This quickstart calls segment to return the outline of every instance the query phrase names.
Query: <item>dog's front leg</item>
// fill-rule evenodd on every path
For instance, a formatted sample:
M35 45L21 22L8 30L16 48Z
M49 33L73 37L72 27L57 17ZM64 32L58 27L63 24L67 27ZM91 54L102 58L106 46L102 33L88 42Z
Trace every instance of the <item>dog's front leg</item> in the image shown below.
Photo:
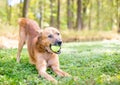
M58 56L55 56L48 61L50 62L48 62L55 73L60 76L71 76L69 74L65 72L60 69L59 64Z
M47 80L51 81L55 83L57 83L57 81L51 76L46 72L47 64L45 60L41 60L43 61L40 61L36 63L36 67L38 71L39 75L47 79Z
M60 66L54 65L53 64L52 68L55 73L60 76L71 76L69 74L63 71L58 67Z

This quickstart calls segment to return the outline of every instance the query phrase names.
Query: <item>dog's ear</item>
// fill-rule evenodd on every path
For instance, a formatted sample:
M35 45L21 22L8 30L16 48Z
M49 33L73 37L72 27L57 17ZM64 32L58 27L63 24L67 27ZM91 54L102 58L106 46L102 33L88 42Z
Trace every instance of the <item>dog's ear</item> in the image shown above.
M42 31L39 31L38 39L39 43L42 39Z

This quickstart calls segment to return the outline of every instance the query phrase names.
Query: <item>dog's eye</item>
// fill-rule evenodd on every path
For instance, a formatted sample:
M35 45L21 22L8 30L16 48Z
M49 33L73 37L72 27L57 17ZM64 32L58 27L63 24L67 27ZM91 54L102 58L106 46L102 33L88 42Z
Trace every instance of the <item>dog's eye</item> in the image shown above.
M48 34L48 38L52 38L54 37L50 34L49 36Z
M57 35L60 35L60 33L57 33Z

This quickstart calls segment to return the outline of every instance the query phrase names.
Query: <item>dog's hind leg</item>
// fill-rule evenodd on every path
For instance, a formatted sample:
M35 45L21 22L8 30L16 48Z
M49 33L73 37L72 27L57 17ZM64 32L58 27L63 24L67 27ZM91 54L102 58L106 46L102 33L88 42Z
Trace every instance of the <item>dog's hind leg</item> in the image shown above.
M19 41L18 46L17 59L16 59L19 64L20 61L20 54L25 43L26 39L26 37L27 37L24 29L22 27L19 32Z

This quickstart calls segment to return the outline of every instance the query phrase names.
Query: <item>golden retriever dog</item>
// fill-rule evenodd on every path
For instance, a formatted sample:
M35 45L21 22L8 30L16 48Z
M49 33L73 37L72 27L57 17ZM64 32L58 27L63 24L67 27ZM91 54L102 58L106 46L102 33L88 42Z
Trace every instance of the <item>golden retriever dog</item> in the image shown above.
M19 42L18 46L17 61L19 64L20 60L20 54L24 44L27 43L27 47L29 54L30 58L30 62L35 65L37 70L38 70L39 75L42 76L48 80L53 82L57 82L53 77L46 72L47 67L50 66L55 73L60 76L69 76L69 74L61 70L59 64L59 59L58 54L59 54L61 50L56 51L58 52L53 52L51 49L51 45L57 45L61 46L62 45L62 41L60 33L58 30L52 27L48 27L43 30L41 30L39 26L35 21L25 18L20 18L19 21L19 28L20 26L19 33Z

